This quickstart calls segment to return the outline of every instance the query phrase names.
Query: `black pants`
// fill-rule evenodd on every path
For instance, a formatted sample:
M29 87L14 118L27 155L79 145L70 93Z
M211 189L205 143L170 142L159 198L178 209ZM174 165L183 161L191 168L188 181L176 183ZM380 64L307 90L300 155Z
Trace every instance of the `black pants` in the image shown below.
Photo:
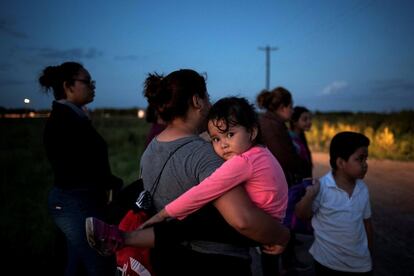
M225 255L200 253L183 247L177 246L177 247L168 249L164 248L160 250L154 249L152 257L153 257L152 263L156 276L163 276L178 275L185 276L227 276L231 275L244 276L252 276L250 264L251 263L250 259L235 257Z
M279 270L279 261L280 255L273 255L262 252L261 257L262 270L263 276L276 276L280 275Z
M349 272L337 271L324 266L316 261L314 262L315 268L315 274L318 276L349 276L354 275L369 276L373 275L373 272L372 271L366 272L359 272L361 273L355 272Z

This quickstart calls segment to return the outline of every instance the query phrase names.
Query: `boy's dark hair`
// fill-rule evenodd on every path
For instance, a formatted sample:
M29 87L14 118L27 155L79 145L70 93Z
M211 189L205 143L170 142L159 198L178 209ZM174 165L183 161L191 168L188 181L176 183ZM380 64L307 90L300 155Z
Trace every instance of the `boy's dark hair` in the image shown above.
M333 170L337 169L336 162L337 158L341 158L347 161L352 154L360 147L368 147L370 143L370 139L361 133L346 131L345 132L341 132L335 135L332 139L330 146L330 165Z
M214 104L210 109L208 117L208 121L219 121L223 120L225 124L224 128L220 128L215 124L214 124L220 131L225 132L232 126L240 125L246 128L251 133L255 127L259 131L253 143L256 144L262 144L259 125L258 120L258 115L253 105L248 102L248 100L242 97L227 97L221 99Z

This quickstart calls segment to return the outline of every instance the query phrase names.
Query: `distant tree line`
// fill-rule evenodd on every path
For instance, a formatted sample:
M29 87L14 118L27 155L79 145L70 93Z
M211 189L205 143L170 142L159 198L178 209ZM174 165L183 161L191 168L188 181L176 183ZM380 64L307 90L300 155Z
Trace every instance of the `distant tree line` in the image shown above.
M89 110L91 114L95 117L114 117L121 116L136 117L139 110L145 110L141 108L130 108L126 109L124 108L120 109L114 108L95 108L97 109L93 109ZM0 113L1 115L8 114L27 114L31 112L46 114L50 112L52 110L48 109L40 109L36 110L31 108L9 108L1 107L0 105Z

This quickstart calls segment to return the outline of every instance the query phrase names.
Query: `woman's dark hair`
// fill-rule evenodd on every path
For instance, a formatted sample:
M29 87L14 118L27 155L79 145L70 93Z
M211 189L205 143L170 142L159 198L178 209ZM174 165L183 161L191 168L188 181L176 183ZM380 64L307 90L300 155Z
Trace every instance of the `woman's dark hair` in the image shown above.
M257 102L259 108L262 108L271 111L275 111L281 106L287 106L292 103L292 97L290 92L286 89L282 87L278 87L270 91L264 90L258 94L257 99L256 98Z
M310 113L310 112L306 107L300 106L296 106L295 108L294 106L293 112L292 114L290 124L292 130L293 128L293 124L297 122L303 113Z
M240 125L246 128L251 133L255 127L258 131L256 138L253 142L255 144L262 144L258 120L258 115L255 110L254 105L249 103L246 98L240 97L227 97L221 99L214 104L211 108L208 115L208 121L212 121L215 127L216 127L222 132L226 132L232 126ZM220 121L224 121L224 126L220 127L216 124Z
M158 116L156 111L154 107L150 105L148 105L146 110L145 115L146 122L151 123L156 123L157 121Z
M65 62L60 65L56 66L48 66L42 71L41 75L38 80L40 85L44 88L45 93L47 93L51 90L53 90L54 98L58 100L66 98L64 90L64 82L66 82L70 85L74 83L73 78L78 74L80 70L84 69L83 65L79 63L75 62Z
M207 95L206 83L204 77L195 71L190 69L181 69L171 73L165 77L156 73L148 75L144 85L144 94L150 106L154 108L163 121L170 122L175 118L180 117L184 117L192 104L192 99L194 95L198 95L203 100Z
M361 133L346 131L345 132L341 132L337 134L332 138L329 151L330 155L330 165L333 170L337 169L336 162L337 158L341 158L344 160L348 161L349 157L360 147L368 147L370 143L370 139Z

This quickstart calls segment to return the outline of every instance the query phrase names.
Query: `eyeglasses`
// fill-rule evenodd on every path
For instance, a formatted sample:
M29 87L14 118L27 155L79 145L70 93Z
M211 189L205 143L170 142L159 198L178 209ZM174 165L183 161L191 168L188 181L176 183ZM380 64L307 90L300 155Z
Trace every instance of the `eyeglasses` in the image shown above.
M91 87L96 85L96 81L94 80L78 79L72 79L75 81L79 81L85 84L86 85L90 86Z

